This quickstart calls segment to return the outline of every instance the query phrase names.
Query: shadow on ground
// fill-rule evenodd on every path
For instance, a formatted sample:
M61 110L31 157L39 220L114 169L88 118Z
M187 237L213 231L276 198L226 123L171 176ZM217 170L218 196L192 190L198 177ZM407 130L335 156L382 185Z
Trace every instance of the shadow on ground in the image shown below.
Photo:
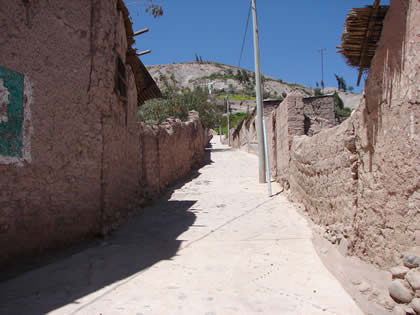
M195 222L196 216L189 210L197 201L175 201L161 200L154 205L144 209L144 214L132 218L122 227L110 237L98 245L74 254L46 266L22 275L14 279L0 283L0 314L44 314L70 303L77 304L78 299L114 283L125 279L149 267L162 260L167 260L174 256L179 248L182 241L175 239Z
M163 260L170 260L177 252L182 242L176 238L191 227L197 218L192 207L198 201L194 200L173 201L169 199L174 191L200 175L199 170L194 170L185 178L176 183L163 195L161 199L144 208L141 214L132 217L108 238L94 241L90 241L80 246L64 250L51 254L43 259L43 264L39 265L39 260L35 260L31 267L25 266L17 266L8 274L4 272L0 273L2 279L8 279L0 283L0 314L44 314L69 304L80 304L77 300L119 281L124 282L128 278ZM207 149L205 156L205 164L211 164L211 149Z

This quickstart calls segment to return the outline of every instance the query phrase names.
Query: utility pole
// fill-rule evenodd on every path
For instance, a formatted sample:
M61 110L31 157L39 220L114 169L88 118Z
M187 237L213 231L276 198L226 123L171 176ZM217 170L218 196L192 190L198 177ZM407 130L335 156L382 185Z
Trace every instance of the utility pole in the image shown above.
M319 50L318 50L321 54L321 73L322 77L321 82L321 91L323 94L324 84L324 59L323 55L324 57L324 51L327 49L323 48Z
M252 0L253 25L254 43L255 74L256 82L256 87L257 117L257 129L258 147L259 169L259 183L266 183L265 169L264 146L263 123L263 103L262 98L261 79L260 64L259 45L258 30L257 19L256 0Z

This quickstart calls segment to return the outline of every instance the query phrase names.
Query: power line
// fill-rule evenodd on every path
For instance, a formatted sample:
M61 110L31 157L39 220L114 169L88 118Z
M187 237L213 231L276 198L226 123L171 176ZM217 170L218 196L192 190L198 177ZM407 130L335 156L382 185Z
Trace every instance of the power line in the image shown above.
M243 53L245 43L246 39L246 36L248 28L251 12L251 3L250 3L248 15L246 24L244 33L242 45L239 59L238 64L238 68L240 68L240 65Z

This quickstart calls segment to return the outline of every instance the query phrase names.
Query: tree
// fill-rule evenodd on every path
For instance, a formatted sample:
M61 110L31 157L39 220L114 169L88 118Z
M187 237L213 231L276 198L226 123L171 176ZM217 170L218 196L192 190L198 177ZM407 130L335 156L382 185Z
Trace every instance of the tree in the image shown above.
M349 86L348 89L350 92L351 93L353 93L354 89L354 87L353 86Z
M138 1L126 4L129 5L141 5L145 7L145 12L151 15L155 18L162 16L164 12L162 6L155 3L155 0L146 0L142 1Z
M334 74L337 81L339 91L340 90L346 92L347 90L346 82L345 82L344 78L339 76L336 74Z
M242 78L244 82L249 83L250 81L248 73L246 70L242 70Z
M241 70L240 69L236 72L235 77L235 79L239 81L241 84L243 81L243 75Z

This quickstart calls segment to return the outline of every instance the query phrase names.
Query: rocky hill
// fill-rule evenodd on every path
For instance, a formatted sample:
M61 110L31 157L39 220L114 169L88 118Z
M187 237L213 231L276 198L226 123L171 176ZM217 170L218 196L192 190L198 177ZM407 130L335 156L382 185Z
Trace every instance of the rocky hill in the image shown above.
M254 72L224 64L211 62L189 62L187 63L177 63L165 65L155 65L147 66L148 70L160 88L164 88L166 83L174 84L181 88L188 88L192 89L197 86L203 86L207 87L208 83L213 83L213 88L216 93L223 93L230 89L235 94L239 94L251 96L254 94ZM264 96L267 98L281 98L293 91L297 90L308 96L314 95L314 91L312 88L303 86L295 83L290 83L274 78L267 76L263 76ZM338 92L346 107L354 108L359 104L360 94L340 92ZM334 88L326 88L324 94L332 94L338 89Z

